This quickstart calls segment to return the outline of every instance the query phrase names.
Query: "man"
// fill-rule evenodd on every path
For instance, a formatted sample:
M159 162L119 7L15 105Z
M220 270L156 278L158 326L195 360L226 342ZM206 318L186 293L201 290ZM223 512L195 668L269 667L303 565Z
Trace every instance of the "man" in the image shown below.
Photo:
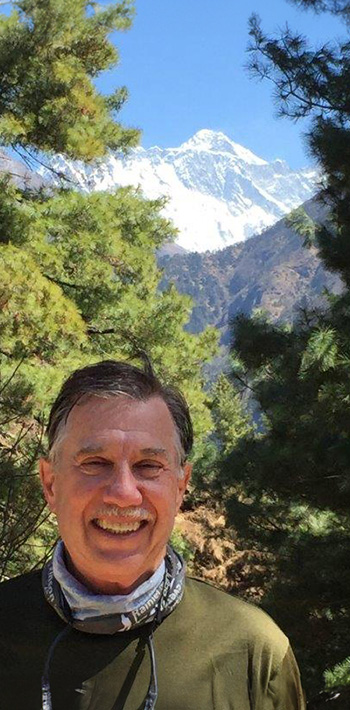
M147 364L144 371L126 363L107 361L78 370L66 381L52 409L48 427L49 456L40 462L40 475L47 503L57 518L61 539L43 572L36 571L0 585L0 707L5 710L155 710L301 710L304 706L298 670L286 637L262 611L201 582L185 578L183 560L167 543L191 473L188 458L192 444L192 427L187 405L179 392L161 384Z

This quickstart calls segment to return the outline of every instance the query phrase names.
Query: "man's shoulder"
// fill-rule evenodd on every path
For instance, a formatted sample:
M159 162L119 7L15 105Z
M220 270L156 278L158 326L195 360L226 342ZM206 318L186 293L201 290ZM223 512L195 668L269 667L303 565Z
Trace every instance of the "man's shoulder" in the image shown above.
M42 570L34 570L5 580L0 583L0 595L11 595L13 591L30 589L30 588L40 586L41 582Z
M305 707L298 668L288 639L274 621L260 608L214 587L210 584L188 577L184 597L185 617L179 625L187 624L190 629L192 643L197 652L205 647L219 677L232 680L233 669L236 669L237 688L243 678L247 683L247 673L251 697L251 707L266 707L267 687L270 698L276 698L278 707L291 710L303 710Z
M186 587L187 593L195 598L198 603L210 606L212 613L215 608L217 614L234 617L236 621L238 617L243 619L245 626L251 619L253 624L259 623L259 625L275 628L278 628L275 623L268 614L255 604L244 600L221 589L212 584L200 579L193 577L186 577Z
M36 570L7 580L0 583L0 613L5 616L12 610L17 611L23 610L27 608L31 608L43 597L42 593L41 570Z
M209 619L213 628L220 629L220 633L229 636L233 636L248 646L263 649L272 649L282 659L288 650L289 640L269 615L253 603L247 602L220 589L204 581L189 577L186 581L186 588L187 600L203 619Z

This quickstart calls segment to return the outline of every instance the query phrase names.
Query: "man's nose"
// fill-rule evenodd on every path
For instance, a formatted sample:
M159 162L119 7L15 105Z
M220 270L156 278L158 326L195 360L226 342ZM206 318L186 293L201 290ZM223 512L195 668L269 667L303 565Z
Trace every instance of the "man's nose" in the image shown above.
M134 476L130 466L125 462L115 467L107 484L104 490L104 502L112 504L117 504L121 507L125 507L141 505L143 498L141 491L139 489L139 484Z

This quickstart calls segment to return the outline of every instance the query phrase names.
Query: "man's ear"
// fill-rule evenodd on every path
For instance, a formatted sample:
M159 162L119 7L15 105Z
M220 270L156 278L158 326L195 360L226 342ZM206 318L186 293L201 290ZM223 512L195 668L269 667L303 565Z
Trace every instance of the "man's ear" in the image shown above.
M39 472L44 495L51 512L55 512L55 474L52 463L48 460L42 457L39 462Z
M178 483L177 510L179 510L181 506L183 499L185 493L191 476L192 470L193 465L187 461L182 468L182 474L180 478L179 476Z

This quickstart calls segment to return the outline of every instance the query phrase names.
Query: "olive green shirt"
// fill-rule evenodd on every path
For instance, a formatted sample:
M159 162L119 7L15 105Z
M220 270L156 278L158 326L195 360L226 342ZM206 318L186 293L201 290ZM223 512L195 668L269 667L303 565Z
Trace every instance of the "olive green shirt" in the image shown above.
M159 691L156 710L304 710L305 706L297 666L287 638L263 611L199 581L187 578L183 599L173 613L169 615L155 632L154 643ZM148 651L135 655L140 631L129 631L109 636L87 634L71 629L66 637L57 643L51 662L50 680L54 710L142 710L150 678L150 663ZM0 584L0 707L6 710L41 710L41 677L50 646L65 624L43 598L40 572L34 572Z

